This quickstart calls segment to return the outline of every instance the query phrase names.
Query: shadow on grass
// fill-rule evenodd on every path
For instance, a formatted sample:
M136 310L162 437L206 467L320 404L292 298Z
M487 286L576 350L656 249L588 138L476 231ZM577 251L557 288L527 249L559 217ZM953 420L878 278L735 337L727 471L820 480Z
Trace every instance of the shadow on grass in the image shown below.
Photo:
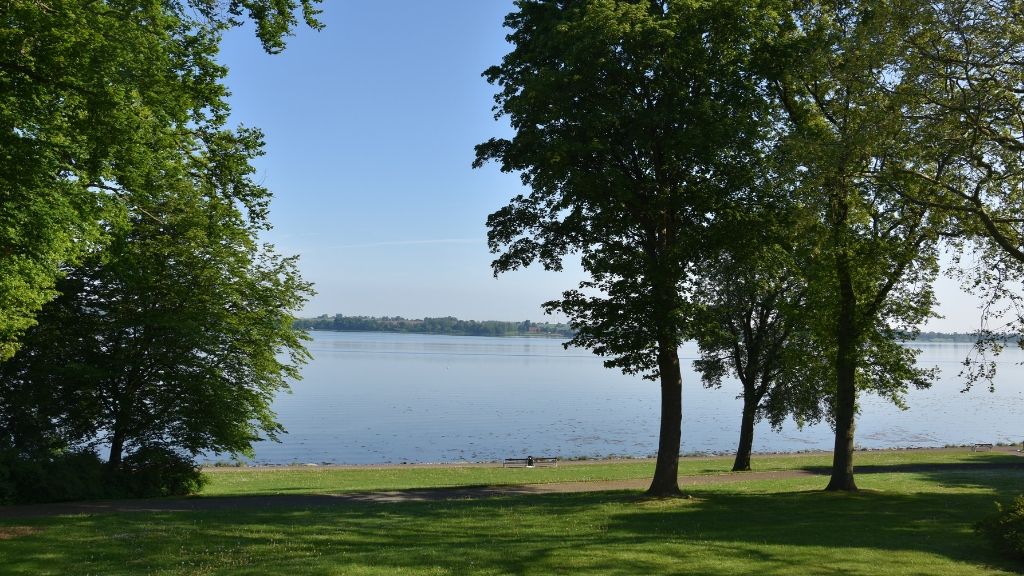
M339 492L304 494L264 494L217 496L200 496L111 500L101 500L0 506L0 520L13 520L21 518L37 518L63 515L144 512L148 513L244 510L256 510L270 508L305 508L330 507L351 504L389 504L422 501L439 501L494 498L514 496L535 495L546 491L532 485L467 486L412 489Z
M854 461L855 474L899 473L916 472L935 472L939 473L955 471L998 470L1024 470L1024 457L1012 454L994 455L985 455L974 462L925 463L893 464L875 465L871 464L863 465L856 465L856 455ZM831 473L831 466L805 466L799 469L816 474L827 475Z
M693 489L691 499L648 500L633 492L618 492L506 496L483 499L334 506L309 508L88 516L34 520L45 532L3 542L0 562L13 574L82 572L112 574L149 572L277 574L282 573L540 574L581 572L609 574L804 574L808 573L899 574L969 573L984 566L1009 571L1021 569L996 557L971 530L971 525L991 507L992 498L1008 495L1022 478L1014 471L994 471L969 484L963 471L930 470L920 486L935 488L933 492L836 494L817 491L755 494Z

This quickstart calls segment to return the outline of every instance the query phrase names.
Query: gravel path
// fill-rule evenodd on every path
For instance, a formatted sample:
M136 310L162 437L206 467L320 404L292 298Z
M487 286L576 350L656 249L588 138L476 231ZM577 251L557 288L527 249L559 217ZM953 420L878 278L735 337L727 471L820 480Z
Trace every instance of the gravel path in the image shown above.
M415 489L388 491L354 492L327 494L175 498L116 500L7 506L0 507L0 519L123 512L168 512L210 510L247 510L273 507L306 508L344 504L404 502L486 498L500 496L628 490L645 490L651 481L647 478L631 480L551 483L482 487ZM829 468L818 469L733 473L679 477L680 488L696 486L759 480L785 479L829 475ZM883 466L858 466L856 474L998 469L1024 469L1024 459L1018 463L951 464Z

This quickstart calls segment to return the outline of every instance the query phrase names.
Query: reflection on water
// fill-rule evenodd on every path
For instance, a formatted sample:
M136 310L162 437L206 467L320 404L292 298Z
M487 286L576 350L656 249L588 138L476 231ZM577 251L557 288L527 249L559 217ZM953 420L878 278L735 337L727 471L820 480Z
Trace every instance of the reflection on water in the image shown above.
M274 408L288 432L280 443L262 442L256 445L256 463L375 463L491 460L528 454L566 457L623 455L650 456L657 449L659 389L656 383L607 369L588 350L563 349L560 341L549 339L462 337L368 333L315 332L309 348L315 358L303 369L304 379L275 400ZM856 444L871 448L1021 441L1024 433L1020 416L1024 403L1024 387L1021 383L1023 353L1015 349L1003 353L995 393L981 386L963 395L957 373L969 346L949 344L922 344L921 363L942 368L942 377L930 390L911 390L906 413L872 396L863 397ZM688 344L681 351L685 361L682 452L730 452L737 442L741 403L738 383L729 382L720 390L704 390L688 362L697 356L696 346ZM827 424L799 429L789 422L779 434L763 424L757 428L755 451L830 450L834 439Z

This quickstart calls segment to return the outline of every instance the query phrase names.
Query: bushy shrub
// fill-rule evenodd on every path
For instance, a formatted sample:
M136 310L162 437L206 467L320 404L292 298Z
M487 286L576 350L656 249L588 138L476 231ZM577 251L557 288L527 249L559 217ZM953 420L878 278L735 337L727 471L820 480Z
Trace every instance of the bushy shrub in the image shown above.
M1024 561L1024 495L1020 495L1014 499L1010 505L1006 506L997 503L998 512L994 515L979 522L976 527L978 532L988 537L1001 552L1017 559Z
M16 486L10 474L10 467L8 459L0 455L0 505L10 504L15 502L16 494Z
M206 480L192 459L166 447L156 446L141 447L124 458L119 475L120 484L131 496L140 497L185 495L198 492L205 484Z
M13 450L0 450L0 504L51 502L111 498L183 495L199 492L206 480L192 460L170 449L162 447L144 447L126 456L119 469L113 470L92 451L85 450L35 454L31 456L17 453Z
M72 451L27 458L8 453L0 455L0 502L11 503L51 502L102 498L111 496L105 477L104 463L91 451Z
M44 477L37 486L40 493L46 501L61 501L103 498L112 496L105 481L105 463L92 451L77 451L59 455L44 466Z

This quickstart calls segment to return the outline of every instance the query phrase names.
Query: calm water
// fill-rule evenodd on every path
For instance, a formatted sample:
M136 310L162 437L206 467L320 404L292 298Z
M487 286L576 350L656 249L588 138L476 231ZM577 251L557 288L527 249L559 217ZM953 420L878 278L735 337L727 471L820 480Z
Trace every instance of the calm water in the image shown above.
M287 431L280 443L257 443L255 462L273 464L300 462L352 464L491 460L528 454L566 457L623 455L650 456L657 450L659 385L604 368L599 359L583 349L563 350L559 340L544 339L315 332L309 347L314 356L290 394L281 394L273 405ZM1009 349L1001 358L995 393L982 386L962 395L957 373L969 345L922 344L921 363L942 368L942 378L929 390L911 390L905 412L874 397L863 396L856 443L867 448L926 446L982 442L1020 442L1024 437L1024 385L1023 352ZM704 390L688 362L697 356L696 345L688 344L680 351L685 358L682 451L715 453L735 450L742 402L736 398L740 386L735 381L718 390ZM779 434L763 424L756 429L755 451L830 450L834 439L827 424L798 429L789 422Z

